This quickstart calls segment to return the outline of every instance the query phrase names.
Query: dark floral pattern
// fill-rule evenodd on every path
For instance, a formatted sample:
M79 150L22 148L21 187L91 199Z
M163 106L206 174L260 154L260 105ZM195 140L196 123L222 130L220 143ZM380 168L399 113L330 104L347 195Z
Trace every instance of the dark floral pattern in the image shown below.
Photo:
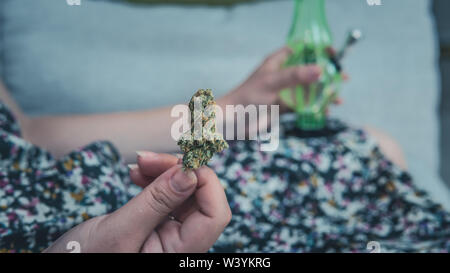
M409 175L395 166L381 153L374 140L361 130L347 128L337 134L326 137L301 138L288 134L281 138L279 148L274 152L262 152L258 142L240 142L230 143L230 148L219 157L215 157L211 165L216 170L225 188L233 216L230 224L210 251L216 252L367 252L367 244L371 241L377 241L381 246L381 252L450 252L450 214L439 205L430 200L427 194L417 189ZM284 128L292 127L291 123L284 123Z
M0 103L0 252L39 252L43 250L65 232L76 225L92 217L108 213L122 206L130 197L128 172L115 148L109 142L96 142L69 154L58 160L54 159L48 152L29 143L20 137L20 131L10 112Z

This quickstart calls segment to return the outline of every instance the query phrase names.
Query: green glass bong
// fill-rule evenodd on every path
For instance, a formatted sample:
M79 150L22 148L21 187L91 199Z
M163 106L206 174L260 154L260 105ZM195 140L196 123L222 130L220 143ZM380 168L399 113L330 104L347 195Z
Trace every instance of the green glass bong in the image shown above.
M341 68L339 62L344 55L347 49L357 41L360 37L360 32L356 30L351 32L343 49L337 55L332 49L332 35L327 20L325 10L325 0L295 0L295 7L293 21L288 37L287 43L293 52L285 64L285 66L316 64L321 68L322 72L319 81L308 86L297 86L291 89L282 90L280 96L283 102L297 114L297 127L302 130L308 131L324 129L326 125L326 109L336 98L342 79Z

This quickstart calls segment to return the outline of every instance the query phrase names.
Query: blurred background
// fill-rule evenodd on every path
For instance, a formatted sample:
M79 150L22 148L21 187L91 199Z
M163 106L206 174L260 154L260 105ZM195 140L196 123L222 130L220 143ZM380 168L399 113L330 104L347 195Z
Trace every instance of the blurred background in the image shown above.
M152 4L134 3L124 0L81 0L81 6L69 6L65 0L0 0L0 76L15 98L28 113L33 115L104 112L145 109L185 102L198 88L212 88L216 96L223 95L244 80L269 53L284 45L293 15L293 0L181 0L175 1L151 0ZM357 126L370 125L387 132L400 143L406 155L410 171L419 187L428 191L434 199L450 207L450 77L450 0L381 0L381 6L370 6L366 0L327 0L327 13L337 49L343 44L347 32L354 27L362 30L365 38L349 53L344 62L344 68L350 76L350 81L344 85L341 95L345 102L343 106L333 108L331 114Z

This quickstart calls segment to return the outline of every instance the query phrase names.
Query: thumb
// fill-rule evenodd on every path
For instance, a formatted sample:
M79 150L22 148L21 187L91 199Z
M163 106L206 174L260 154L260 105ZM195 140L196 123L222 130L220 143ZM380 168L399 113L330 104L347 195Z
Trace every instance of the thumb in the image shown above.
M197 177L193 171L183 171L180 165L175 165L157 178L138 195L121 208L107 217L105 226L109 226L111 230L107 233L114 234L114 240L126 244L119 247L125 251L133 251L135 246L140 247L151 232L174 210L192 195L195 190L197 183Z
M148 214L149 220L150 218L156 227L168 214L174 210L191 196L195 189L197 182L197 176L192 170L183 171L180 165L176 165L158 178L152 183L145 188L141 194L143 198L136 197L136 206L147 208L143 212Z

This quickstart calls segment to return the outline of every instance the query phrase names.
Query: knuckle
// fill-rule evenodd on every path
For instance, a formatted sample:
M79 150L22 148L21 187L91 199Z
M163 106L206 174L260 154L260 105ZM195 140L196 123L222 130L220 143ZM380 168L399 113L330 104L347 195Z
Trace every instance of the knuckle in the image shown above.
M232 214L231 210L228 205L223 214L223 217L221 218L222 222L221 220L221 226L224 228L229 224L232 218Z
M275 80L273 76L269 74L265 74L264 76L263 74L261 81L263 86L269 86L269 87L273 85L274 84L274 80Z
M294 77L296 80L301 81L304 79L304 71L303 67L298 67L294 72Z
M156 187L148 187L148 190L145 191L145 199L147 204L152 210L161 215L166 215L171 212L172 208L171 204L173 204L172 199L165 189L162 187L154 186Z
M205 165L206 166L202 166L200 170L202 176L207 177L209 178L214 177L216 178L217 176L215 172L209 167Z
M228 207L226 211L226 217L225 226L228 225L232 218L232 213L230 208Z
M264 59L263 64L267 64L270 63L273 58L273 55L275 54L269 54L271 55L267 55Z

